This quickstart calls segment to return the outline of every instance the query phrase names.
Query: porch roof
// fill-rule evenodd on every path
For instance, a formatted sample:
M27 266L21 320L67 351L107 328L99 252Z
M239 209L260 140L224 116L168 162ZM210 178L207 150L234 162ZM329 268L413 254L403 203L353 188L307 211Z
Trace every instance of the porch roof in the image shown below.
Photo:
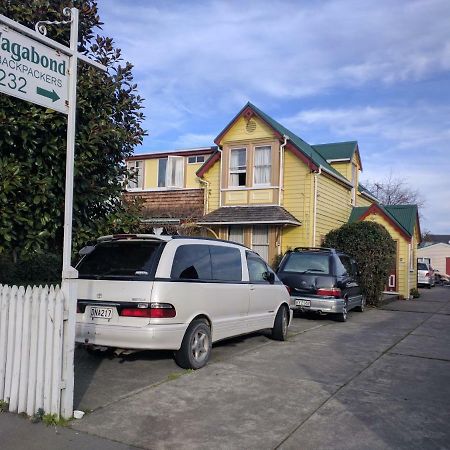
M243 206L221 207L204 216L196 222L199 224L210 225L221 225L270 224L289 225L300 226L301 222L285 209L280 206L273 205L271 206Z

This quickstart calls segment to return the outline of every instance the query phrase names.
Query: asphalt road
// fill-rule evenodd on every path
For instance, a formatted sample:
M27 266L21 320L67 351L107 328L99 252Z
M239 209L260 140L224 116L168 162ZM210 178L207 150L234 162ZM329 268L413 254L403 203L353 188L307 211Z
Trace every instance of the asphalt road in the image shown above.
M386 448L425 449L450 448L450 288L437 287L429 291L424 289L420 300L394 302L381 309L370 309L363 313L351 312L347 323L338 323L326 318L295 318L288 343L273 342L264 333L231 340L214 346L211 360L207 367L196 372L184 371L176 366L169 352L143 352L124 357L115 357L110 353L94 355L80 349L76 353L75 407L89 412L82 420L73 421L70 428L47 428L9 414L0 414L0 448L5 449L91 448L107 450L140 448L163 449L179 448L314 449L382 449Z

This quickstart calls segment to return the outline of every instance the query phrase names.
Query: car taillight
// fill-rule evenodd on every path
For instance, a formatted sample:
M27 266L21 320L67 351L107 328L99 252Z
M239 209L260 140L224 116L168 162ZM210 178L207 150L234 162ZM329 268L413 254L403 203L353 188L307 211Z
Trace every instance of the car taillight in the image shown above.
M173 305L168 303L150 303L150 306L145 308L136 306L137 307L125 308L121 309L119 314L120 316L131 317L156 318L172 318L176 316L176 311Z
M289 295L291 294L291 288L289 286L285 285L284 285L287 290Z
M341 296L341 290L338 288L321 288L317 289L317 295L326 296L331 296L336 298L340 298Z

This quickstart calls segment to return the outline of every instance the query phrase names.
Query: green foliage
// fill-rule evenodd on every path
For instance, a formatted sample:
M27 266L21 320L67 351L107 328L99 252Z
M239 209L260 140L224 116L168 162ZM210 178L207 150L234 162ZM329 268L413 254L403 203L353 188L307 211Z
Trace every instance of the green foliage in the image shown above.
M0 400L0 413L3 412L7 412L9 409L9 403L3 400Z
M127 228L130 224L129 210L121 204L121 196L128 173L123 161L142 140L145 133L141 126L143 120L142 99L137 93L130 62L123 63L120 49L115 48L113 39L95 34L102 24L98 15L97 4L94 0L25 0L0 2L0 13L32 29L38 20L62 20L62 8L75 5L80 11L79 51L107 66L109 71L105 73L80 61L78 71L77 112L74 188L74 250L82 246L87 238L110 231L109 227ZM0 95L0 254L25 255L49 251L61 252L63 231L66 142L66 115L5 95ZM48 37L68 46L70 26L48 26Z
M41 285L60 284L61 280L62 260L61 255L57 255L48 253L36 253L26 255L20 258L15 262L9 257L5 255L0 255L0 284L17 285Z
M37 412L30 418L30 421L33 423L37 423L42 422L44 415L44 410L41 408L39 408Z
M361 285L368 304L377 305L379 301L391 269L395 262L395 254L396 248L395 243L387 231L383 226L373 222L367 222L363 221L350 224L346 224L339 228L328 233L325 238L323 246L335 248L340 250L352 256L356 261L360 269L359 281Z
M416 288L412 288L410 291L410 295L414 298L418 298L420 297L420 293L418 289Z

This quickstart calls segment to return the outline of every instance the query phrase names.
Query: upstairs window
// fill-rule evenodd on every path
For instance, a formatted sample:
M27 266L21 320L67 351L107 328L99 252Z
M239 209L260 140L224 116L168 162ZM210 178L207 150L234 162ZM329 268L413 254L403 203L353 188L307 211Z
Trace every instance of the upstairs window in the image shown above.
M230 155L230 186L246 186L246 152L247 154L245 147L240 149L232 149Z
M188 159L188 164L190 164L203 163L205 160L205 156L203 155L198 155L196 156L189 156Z
M254 158L254 185L271 185L271 158L272 160L271 147L269 146L255 147Z
M180 188L184 187L184 158L177 156L170 156L167 158L159 159L158 166L158 187L173 187Z
M130 161L126 164L129 171L132 176L128 183L128 189L143 189L143 161Z

